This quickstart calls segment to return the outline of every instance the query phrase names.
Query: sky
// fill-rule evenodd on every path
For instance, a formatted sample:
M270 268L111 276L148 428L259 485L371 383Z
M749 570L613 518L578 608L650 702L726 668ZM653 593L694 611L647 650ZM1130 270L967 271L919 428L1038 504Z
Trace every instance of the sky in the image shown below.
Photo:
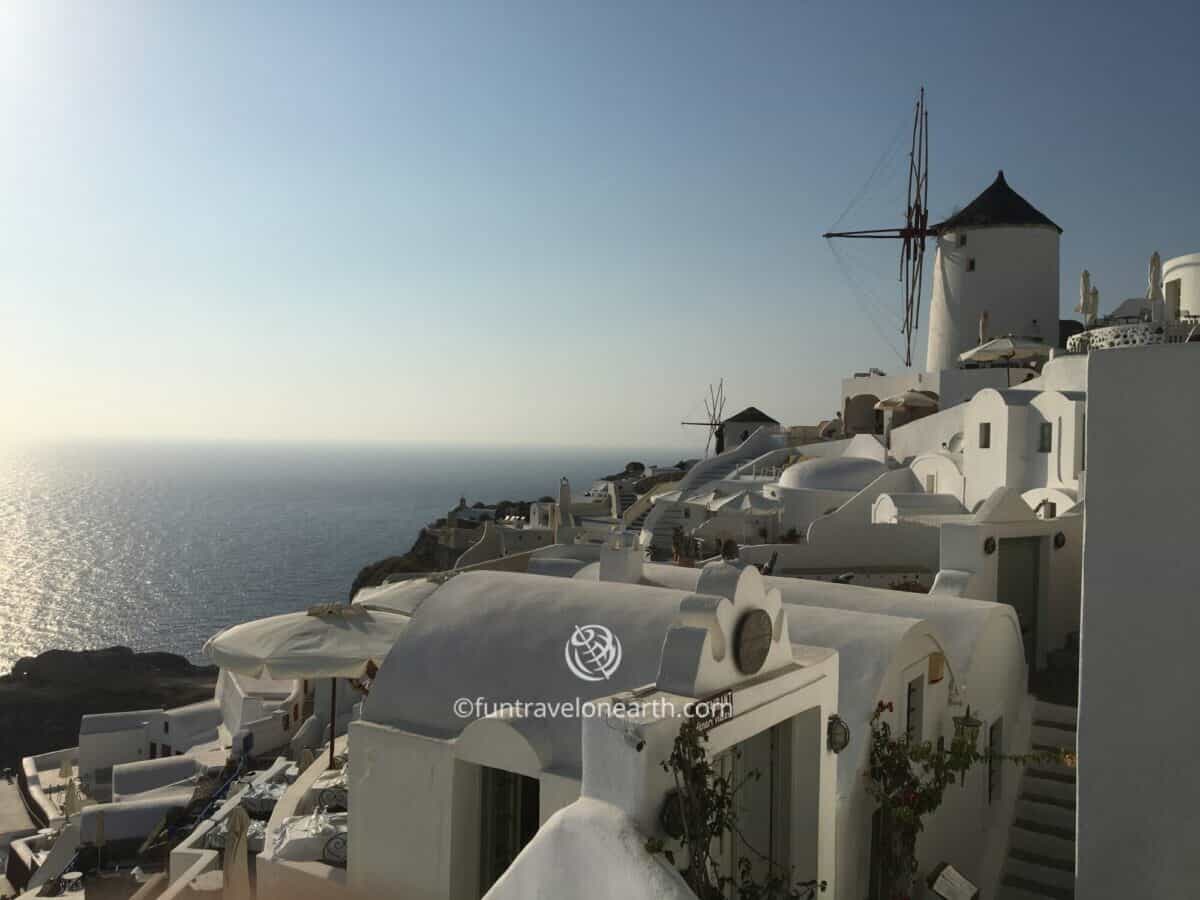
M935 220L970 202L1003 168L1010 184L1061 226L1062 311L1069 315L1085 266L1101 291L1101 310L1145 291L1147 257L1200 251L1197 98L1200 75L1195 5L1030 3L917 5L846 2L428 2L71 2L4 0L0 5L0 428L11 438L328 441L673 447L698 439L678 423L701 415L708 384L724 377L730 412L752 403L788 423L816 422L836 409L840 377L870 367L901 369L895 246L876 241L840 246L842 265L820 235L829 228L900 225L912 102L924 83L930 111L930 207Z

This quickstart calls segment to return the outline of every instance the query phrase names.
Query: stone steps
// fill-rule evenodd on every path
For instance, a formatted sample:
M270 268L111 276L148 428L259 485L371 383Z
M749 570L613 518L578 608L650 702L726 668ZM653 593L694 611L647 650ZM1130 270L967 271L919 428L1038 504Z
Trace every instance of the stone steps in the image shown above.
M1063 763L1037 762L1024 770L1013 823L1010 829L1010 847L997 897L1001 900L1074 900L1076 775L1074 768ZM1075 708L1040 702L1035 707L1032 738L1033 750L1074 752L1077 744L1077 712Z

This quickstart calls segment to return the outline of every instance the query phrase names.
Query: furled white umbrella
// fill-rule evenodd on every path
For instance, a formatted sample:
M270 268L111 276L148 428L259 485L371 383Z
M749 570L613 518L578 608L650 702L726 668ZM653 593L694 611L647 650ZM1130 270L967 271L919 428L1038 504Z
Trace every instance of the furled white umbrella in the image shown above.
M877 402L874 407L875 410L892 410L904 407L915 409L928 408L934 408L938 406L938 401L924 393L913 390L907 390L902 393L890 396Z
M65 818L70 819L70 817L77 814L81 811L82 805L81 798L75 781L72 777L67 783L62 804L62 812Z
M1160 255L1156 250L1152 255L1149 265L1147 293L1146 298L1152 301L1163 301L1162 286L1162 264Z
M101 870L102 850L106 844L105 827L105 815L103 810L98 810L95 814L94 824L93 845L97 851L97 869Z
M308 611L285 614L240 624L221 631L204 644L203 653L219 667L252 677L284 680L326 678L333 679L330 719L330 766L333 761L333 734L336 721L336 678L363 678L371 663L381 663L404 631L409 620L406 616L366 609L362 606L330 604L312 607Z
M1098 291L1092 287L1090 272L1086 269L1081 272L1080 283L1080 298L1073 310L1084 315L1085 325L1090 327L1097 315Z
M223 900L250 900L251 895L249 878L247 837L250 821L248 813L239 805L228 816L226 822L227 831L222 851L223 861Z

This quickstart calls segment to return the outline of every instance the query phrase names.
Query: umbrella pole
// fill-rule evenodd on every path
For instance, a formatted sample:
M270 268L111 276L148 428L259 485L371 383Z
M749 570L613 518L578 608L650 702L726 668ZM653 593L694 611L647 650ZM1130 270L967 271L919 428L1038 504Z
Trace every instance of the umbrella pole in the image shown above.
M336 678L331 679L330 736L329 761L328 767L331 771L334 767L334 743L336 731Z

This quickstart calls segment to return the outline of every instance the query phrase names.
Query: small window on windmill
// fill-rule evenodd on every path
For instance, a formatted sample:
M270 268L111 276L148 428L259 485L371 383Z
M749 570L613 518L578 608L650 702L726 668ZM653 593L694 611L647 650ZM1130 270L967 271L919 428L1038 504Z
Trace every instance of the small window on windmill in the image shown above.
M972 258L968 258L966 268L967 272L972 272L976 270L976 260L973 256Z
M968 238L966 234L959 234L957 237L957 246L961 248L966 246Z

